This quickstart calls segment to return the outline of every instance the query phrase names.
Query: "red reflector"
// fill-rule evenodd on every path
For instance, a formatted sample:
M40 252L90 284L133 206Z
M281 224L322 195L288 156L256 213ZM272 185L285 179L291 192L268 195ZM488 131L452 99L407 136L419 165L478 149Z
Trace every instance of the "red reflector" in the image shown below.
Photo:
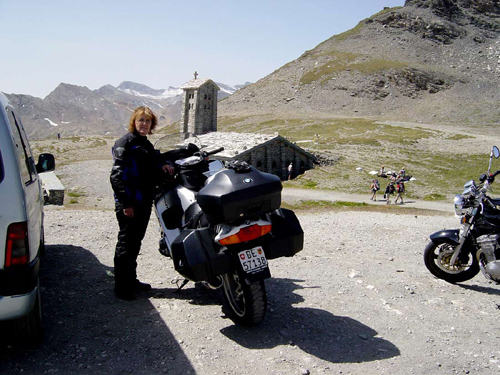
M223 245L229 245L249 241L257 238L263 236L271 231L271 225L266 225L262 226L255 224L248 227L242 228L239 231L239 232L228 237L220 239L219 243Z
M28 237L27 222L22 222L20 223L14 223L9 225L7 233L6 253L5 262L5 267L17 265L24 265L28 264L29 260L29 252Z

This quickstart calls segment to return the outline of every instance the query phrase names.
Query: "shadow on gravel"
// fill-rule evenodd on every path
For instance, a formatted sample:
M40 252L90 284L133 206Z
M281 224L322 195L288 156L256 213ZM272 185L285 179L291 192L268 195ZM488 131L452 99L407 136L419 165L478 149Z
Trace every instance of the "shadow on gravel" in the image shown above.
M153 305L145 298L129 302L116 299L113 294L114 281L110 268L101 264L91 252L83 248L69 245L53 245L47 247L43 261L41 281L42 287L42 300L45 334L43 341L37 349L25 350L5 343L0 345L0 366L2 375L13 374L42 374L47 373L70 374L156 374L160 373L177 374L194 374L194 369Z
M266 283L270 309L264 321L259 326L249 329L233 326L222 329L221 333L242 346L251 349L260 349L273 348L280 345L293 345L310 354L320 359L334 363L356 363L374 361L399 356L400 352L396 346L387 340L376 337L377 332L369 327L348 317L334 315L327 311L308 307L295 307L291 305L305 301L300 295L293 293L297 289L304 288L298 284L304 280L284 279L268 279Z
M462 288L474 291L491 295L500 296L500 289L475 285L455 284Z

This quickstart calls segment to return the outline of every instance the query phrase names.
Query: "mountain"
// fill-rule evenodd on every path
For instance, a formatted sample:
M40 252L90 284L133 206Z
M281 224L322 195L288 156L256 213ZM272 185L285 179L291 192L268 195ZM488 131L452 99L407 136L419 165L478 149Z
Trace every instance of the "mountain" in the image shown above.
M132 95L142 97L147 97L153 99L163 99L170 98L182 95L183 91L182 89L173 87L169 87L168 89L153 89L145 85L128 81L124 81L116 88L119 90Z
M500 43L500 6L498 0L407 0L403 7L387 8L361 22L353 29L332 37L252 85L246 86L218 105L219 116L271 114L275 117L317 115L327 115L353 117L365 117L416 122L497 123L500 110Z
M30 138L39 139L54 137L59 133L63 136L90 135L112 135L117 136L123 134L127 126L130 115L133 109L142 105L150 106L159 118L159 126L164 126L179 120L181 116L182 96L183 92L181 88L170 87L166 89L154 89L142 84L128 81L124 81L117 87L106 85L96 90L91 90L85 87L62 83L44 99L26 95L6 94L10 100L19 111L24 124ZM221 88L218 99L226 97L235 92L239 88L217 83Z

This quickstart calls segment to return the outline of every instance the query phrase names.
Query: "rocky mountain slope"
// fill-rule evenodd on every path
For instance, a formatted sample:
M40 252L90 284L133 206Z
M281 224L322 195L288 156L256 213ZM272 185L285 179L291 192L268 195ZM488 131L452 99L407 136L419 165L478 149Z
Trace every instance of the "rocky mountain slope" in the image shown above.
M160 126L167 125L180 119L183 89L171 87L158 90L141 84L128 81L124 81L117 87L106 85L96 90L91 90L85 87L62 83L44 99L38 98L32 96L11 94L7 95L11 101L19 110L29 136L34 139L42 139L54 137L59 133L63 136L88 135L119 135L123 133L128 121L131 111L138 106L146 105L152 108L159 117ZM225 98L244 85L235 87L224 84L220 84L219 98Z
M385 9L360 23L353 29L331 38L254 84L244 88L219 104L219 115L271 114L275 116L300 116L321 114L352 117L369 117L416 122L498 123L500 93L498 89L500 81L500 6L498 0L407 0L403 7Z
M219 117L237 117L252 115L269 115L275 118L303 118L309 116L367 117L376 119L432 123L497 124L500 111L500 6L498 0L407 0L403 7L387 8L359 23L355 28L334 36L254 84L245 86L219 104ZM123 82L117 87L107 85L93 91L87 88L62 83L44 99L23 95L7 95L20 110L30 136L39 139L48 138L60 133L64 136L85 134L120 135L132 109L139 105L148 105L160 116L160 125L167 125L180 119L181 96L179 88L155 89L133 82ZM220 99L231 94L239 88L221 84Z

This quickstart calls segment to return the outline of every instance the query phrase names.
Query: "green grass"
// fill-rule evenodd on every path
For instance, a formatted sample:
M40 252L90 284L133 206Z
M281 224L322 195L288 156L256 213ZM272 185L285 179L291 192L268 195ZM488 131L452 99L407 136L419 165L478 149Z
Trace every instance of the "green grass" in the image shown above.
M421 215L425 216L440 215L440 213L435 211L423 209L418 209L410 207L406 207L397 205L372 205L364 203L349 202L341 201L306 200L300 202L291 204L287 203L282 204L282 207L288 209L299 212L311 212L315 213L329 211L336 211L340 212L344 211L373 212L410 215Z
M467 134L461 134L454 131L449 132L443 127L438 130L418 126L414 127L391 125L364 118L327 119L321 118L288 118L276 119L252 117L241 117L222 122L226 125L219 127L219 131L259 132L270 133L277 132L291 141L300 141L299 146L314 154L328 155L337 160L332 165L318 166L293 180L286 182L287 186L301 188L328 189L350 193L369 195L369 186L373 177L367 172L380 169L380 165L385 165L387 170L398 170L402 167L417 179L406 184L407 189L406 196L415 199L440 200L449 200L453 195L462 191L463 184L470 179L478 179L479 174L486 172L488 165L488 155L483 153L469 155L460 153L460 141L475 138ZM430 138L456 147L457 152L451 153L423 147ZM382 191L386 189L387 180L379 179ZM362 171L355 170L361 166ZM492 167L500 166L499 162Z
M66 192L66 195L70 198L69 201L70 204L75 204L79 203L78 197L79 198L86 196L86 194L87 193L76 190L71 190Z
M241 122L221 127L223 131L268 132L277 132L281 135L294 140L310 140L310 143L301 143L301 147L312 147L316 149L329 149L333 145L352 145L379 146L383 143L394 142L404 146L414 144L420 139L442 136L442 132L416 128L406 128L382 124L370 119L353 118L351 119L313 119L309 120L297 119L284 119L266 120L261 122L255 121L244 126L244 130L242 130Z
M330 51L332 52L322 54L322 56L328 56L330 60L304 74L300 79L300 84L303 85L310 84L314 82L318 82L322 83L335 77L338 73L346 71L355 71L364 74L371 74L382 71L386 71L392 69L400 70L408 66L407 63L384 59L372 58L367 55L356 54L352 53L337 51Z
M443 200L446 198L443 194L435 193L433 194L429 194L424 196L423 199L427 201L436 201Z

